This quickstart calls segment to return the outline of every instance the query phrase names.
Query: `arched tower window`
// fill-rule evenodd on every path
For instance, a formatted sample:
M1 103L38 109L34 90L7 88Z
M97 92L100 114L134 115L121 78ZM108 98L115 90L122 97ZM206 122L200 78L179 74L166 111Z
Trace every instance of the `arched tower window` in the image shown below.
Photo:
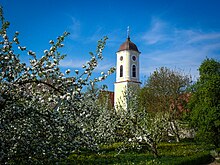
M120 68L120 77L123 77L123 65L121 65Z
M136 66L134 64L132 67L132 77L136 77Z

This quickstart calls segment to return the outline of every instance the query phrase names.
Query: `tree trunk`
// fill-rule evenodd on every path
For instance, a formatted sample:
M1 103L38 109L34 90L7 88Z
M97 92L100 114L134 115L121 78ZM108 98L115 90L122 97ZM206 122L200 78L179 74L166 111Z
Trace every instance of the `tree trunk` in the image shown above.
M153 145L152 144L151 149L155 158L158 158L159 156L157 148L157 146L154 142Z
M180 142L180 138L179 133L178 126L176 126L175 121L171 121L170 123L170 127L172 131L172 132L175 136L176 140L176 142Z

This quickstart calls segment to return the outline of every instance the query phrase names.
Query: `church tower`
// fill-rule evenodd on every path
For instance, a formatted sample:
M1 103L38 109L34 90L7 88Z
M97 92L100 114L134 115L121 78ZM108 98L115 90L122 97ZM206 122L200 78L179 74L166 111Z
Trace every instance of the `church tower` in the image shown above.
M114 100L115 98L114 103L116 110L120 108L120 107L126 110L127 106L127 101L125 97L126 90L131 86L138 87L140 86L139 75L139 57L140 53L136 45L132 42L131 43L129 32L129 27L126 41L121 45L119 49L116 53L117 55L116 74L116 81L114 85Z

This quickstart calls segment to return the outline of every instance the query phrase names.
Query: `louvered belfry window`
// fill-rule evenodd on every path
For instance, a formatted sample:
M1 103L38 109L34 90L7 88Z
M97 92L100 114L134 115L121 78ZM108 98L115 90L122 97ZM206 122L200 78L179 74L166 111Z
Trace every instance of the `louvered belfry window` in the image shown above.
M120 68L120 77L123 77L123 65L121 65Z
M134 64L132 67L132 77L136 77L136 66Z

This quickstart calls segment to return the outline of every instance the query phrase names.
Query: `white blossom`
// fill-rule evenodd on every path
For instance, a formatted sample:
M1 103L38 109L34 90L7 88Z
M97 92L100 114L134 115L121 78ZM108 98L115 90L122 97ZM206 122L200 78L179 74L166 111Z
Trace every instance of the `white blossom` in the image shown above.
M5 60L8 60L10 58L7 56L5 56Z
M75 70L75 73L78 74L79 72L79 70Z
M54 41L52 40L49 41L50 44L54 44Z
M101 81L102 79L102 77L99 77L98 80Z
M30 50L26 53L29 55L35 55L35 52L34 52Z
M71 73L70 72L70 69L68 69L64 72L67 74Z
M67 100L71 100L71 96L67 96L66 98Z
M7 39L7 35L5 34L3 34L3 38L6 39Z
M21 51L26 50L26 47L17 46L19 47L17 48L21 50Z
M48 50L44 50L44 54L47 54L48 52Z

